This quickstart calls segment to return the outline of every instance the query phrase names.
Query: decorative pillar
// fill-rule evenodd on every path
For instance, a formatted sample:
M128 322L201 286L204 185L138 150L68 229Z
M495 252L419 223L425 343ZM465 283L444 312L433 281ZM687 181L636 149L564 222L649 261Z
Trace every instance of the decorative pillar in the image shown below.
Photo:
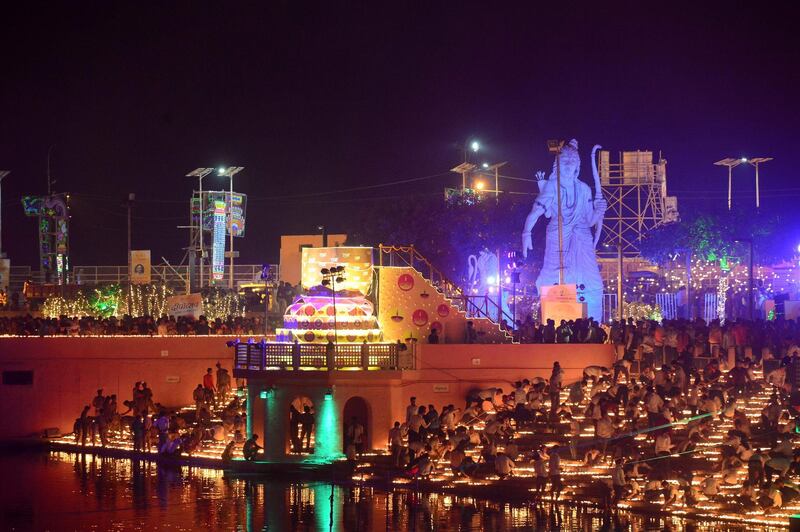
M262 386L255 385L251 382L248 382L247 407L247 435L248 439L253 434L259 435L259 444L263 446L265 434L265 418L264 393Z
M286 390L279 388L273 388L265 392L265 436L263 445L265 454L266 461L281 462L286 461L286 452L288 432L289 401Z
M342 456L343 441L341 413L341 409L336 398L335 387L322 388L322 393L316 393L313 399L316 410L315 444L314 457L316 461L330 462Z

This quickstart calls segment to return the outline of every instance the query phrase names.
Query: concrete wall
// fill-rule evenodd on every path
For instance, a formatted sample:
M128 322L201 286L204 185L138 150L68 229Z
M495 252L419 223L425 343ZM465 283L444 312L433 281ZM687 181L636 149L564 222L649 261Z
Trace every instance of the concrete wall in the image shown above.
M325 389L335 386L334 399L339 419L346 423L343 410L347 400L353 397L362 397L368 405L369 415L366 421L369 442L373 448L385 447L389 429L395 420L405 422L405 408L414 395L418 405L434 404L440 411L442 406L451 403L463 409L466 393L477 388L498 387L510 392L513 382L525 378L541 377L549 378L553 363L558 360L565 372L565 384L581 379L583 368L590 365L611 365L615 356L611 345L580 345L448 344L431 345L417 345L417 369L410 371L329 372L307 371L297 373L289 371L262 372L250 381L252 387L273 387L285 390L284 400L281 423L288 418L288 402L296 395L318 395ZM255 426L265 427L269 439L269 423L254 421ZM277 436L278 447L285 447L285 438L282 434Z
M63 338L0 338L0 370L33 370L33 386L0 385L0 403L10 415L0 416L0 439L19 437L41 432L44 428L55 427L69 433L83 405L88 404L99 387L107 394L116 393L120 404L131 397L134 382L145 379L153 390L155 401L170 406L190 405L192 391L202 379L205 369L220 360L226 368L231 368L232 350L225 346L228 337L113 337ZM579 379L583 368L591 364L610 365L613 360L613 348L608 345L418 344L416 370L410 371L263 372L251 382L254 394L270 385L285 389L287 402L299 395L314 397L317 403L327 388L336 387L333 398L339 420L344 424L344 406L351 397L362 397L368 405L367 433L373 447L384 447L393 420L405 421L405 408L411 396L416 396L420 405L435 404L437 408L450 402L461 407L468 390L496 386L510 391L512 381L539 376L549 377L553 362L559 360L566 373L566 383ZM284 422L268 424L266 407L254 400L252 425L255 432L265 436ZM284 410L288 421L287 403L275 411Z
M230 372L233 354L225 344L229 337L212 336L208 337L176 337L0 338L0 371L17 370L30 370L34 372L32 386L6 385L0 384L0 404L8 414L0 417L0 439L19 437L41 432L44 428L57 427L64 432L70 432L75 418L79 416L82 406L89 403L99 388L103 388L105 394L116 394L121 409L123 400L131 399L134 382L144 380L153 389L154 401L170 406L190 405L193 390L201 381L206 368L214 366L219 360Z

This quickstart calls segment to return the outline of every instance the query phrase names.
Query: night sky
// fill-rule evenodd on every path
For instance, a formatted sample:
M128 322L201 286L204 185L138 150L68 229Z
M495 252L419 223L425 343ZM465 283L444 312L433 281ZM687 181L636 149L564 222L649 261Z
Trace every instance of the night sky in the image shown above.
M762 169L762 209L778 208L800 198L794 167L800 121L797 14L759 3L583 2L533 3L514 10L509 3L386 3L377 8L344 9L329 2L273 2L270 10L233 2L73 2L69 4L16 2L18 7L3 6L0 36L0 168L13 171L3 184L3 246L15 265L37 263L36 222L21 215L20 195L45 193L47 151L52 146L51 170L56 190L72 193L72 265L126 264L125 197L136 192L133 248L153 249L153 261L180 262L186 242L187 202L196 181L182 176L197 167L224 164L246 167L235 179L236 189L249 195L247 237L237 240L242 264L278 260L279 234L311 232L322 222L332 231L351 229L358 203L391 200L408 195L433 195L461 180L447 170L459 162L464 141L476 136L486 148L479 156L489 162L508 161L507 175L529 178L552 163L544 145L547 138L578 138L584 163L583 178L591 183L587 152L595 142L613 150L660 149L668 161L669 194L678 194L681 209L720 205L725 201L727 171L711 163L727 156L775 156ZM736 168L736 198L742 204L753 204L753 168ZM228 188L227 180L208 177L204 188ZM533 183L510 181L500 186L534 191ZM373 186L403 180L415 180L390 187Z

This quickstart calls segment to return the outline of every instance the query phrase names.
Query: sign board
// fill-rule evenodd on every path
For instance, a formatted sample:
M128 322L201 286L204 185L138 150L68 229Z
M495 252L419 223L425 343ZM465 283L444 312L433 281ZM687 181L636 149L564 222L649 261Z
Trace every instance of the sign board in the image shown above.
M166 315L177 317L184 316L191 316L198 320L203 310L203 303L201 293L193 293L193 294L173 296L167 298L166 303Z
M132 284L149 284L151 281L151 254L150 250L131 250L129 263L130 271L130 280Z
M586 317L586 304L577 302L577 290L574 284L541 286L541 314L543 323L550 319L554 320L557 326L562 319L568 321Z
M301 253L301 280L303 288L307 289L321 284L322 280L321 269L336 266L345 266L344 276L344 281L336 285L337 291L344 290L356 290L363 294L368 294L373 278L373 249L369 247L304 247Z
M213 216L212 261L212 279L216 281L222 280L224 276L225 230L225 203L221 201L216 201Z
M447 393L450 391L449 386L449 384L434 384L433 387L433 392L436 393Z
M0 290L6 291L8 290L10 273L10 259L6 258L0 258Z

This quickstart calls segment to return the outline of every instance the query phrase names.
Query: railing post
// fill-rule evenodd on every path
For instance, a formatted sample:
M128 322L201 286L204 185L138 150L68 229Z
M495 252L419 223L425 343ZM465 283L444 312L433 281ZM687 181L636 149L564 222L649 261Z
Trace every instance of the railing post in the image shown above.
M325 353L326 355L326 365L328 370L331 371L335 369L336 349L336 345L327 344Z
M300 367L300 360L301 348L299 342L295 341L292 346L292 367L296 372Z
M362 370L368 370L369 366L369 345L364 341L361 346L360 351L360 362Z

